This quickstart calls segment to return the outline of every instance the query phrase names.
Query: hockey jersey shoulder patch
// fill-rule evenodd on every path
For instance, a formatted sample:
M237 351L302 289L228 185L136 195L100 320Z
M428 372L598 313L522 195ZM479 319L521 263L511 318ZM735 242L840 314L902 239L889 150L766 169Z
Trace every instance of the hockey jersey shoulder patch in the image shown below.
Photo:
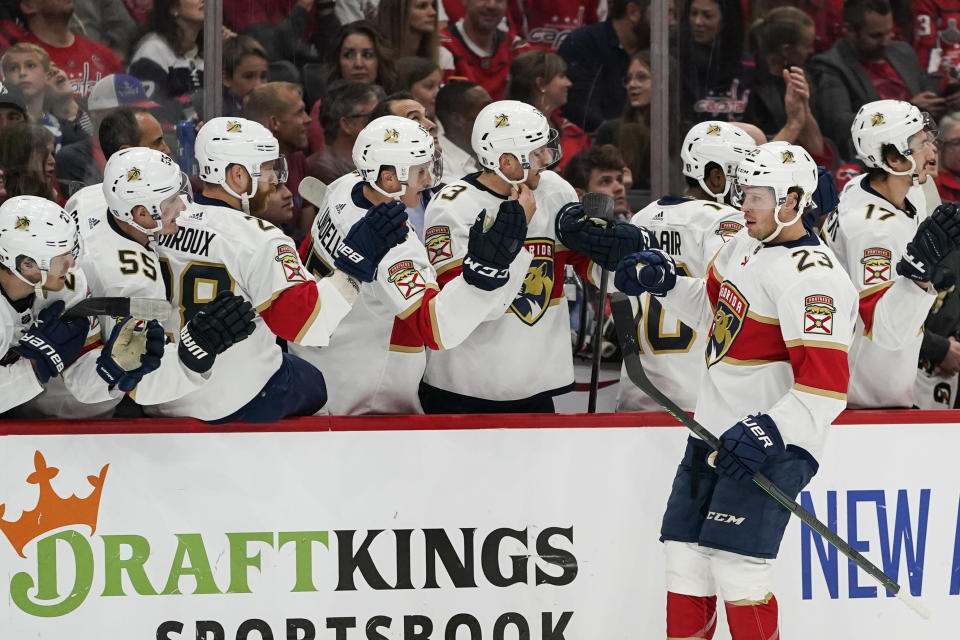
M421 292L425 289L426 283L423 277L415 267L411 260L402 260L389 267L388 272L388 278L397 288L404 299L408 299Z
M819 335L833 335L833 320L836 309L833 298L829 296L820 294L815 294L805 297L804 317L803 321L804 333Z
M734 221L722 221L714 231L714 234L720 237L723 241L725 243L729 242L732 237L743 228L743 225Z
M889 282L891 278L891 270L892 254L890 250L878 247L871 247L864 250L864 255L860 262L863 264L863 283L866 285L875 285Z
M290 245L281 245L277 247L277 254L273 259L279 263L285 277L288 282L306 282L307 278L305 277L302 264L294 247Z
M424 236L424 242L431 266L446 260L452 258L451 235L449 227L444 225L435 225L426 229Z

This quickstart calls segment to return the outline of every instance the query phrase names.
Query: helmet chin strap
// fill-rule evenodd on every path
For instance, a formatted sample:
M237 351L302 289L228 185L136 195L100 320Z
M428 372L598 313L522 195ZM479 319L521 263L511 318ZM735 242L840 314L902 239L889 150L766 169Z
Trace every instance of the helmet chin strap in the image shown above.
M376 181L366 183L376 191L384 196L395 200L399 200L406 192L407 185L401 182L401 189L397 192L391 193L387 192L378 185Z
M258 179L254 179L253 175L248 171L252 184L251 191L248 195L247 193L239 194L230 187L226 179L223 180L222 186L227 193L240 200L243 213L246 215L250 215L250 209L249 202L251 198L255 196L258 188Z
M730 188L731 181L728 177L725 181L725 185L723 191L720 193L715 193L710 190L706 184L704 178L699 178L698 182L702 189L709 195L714 197L717 202L723 203L726 195Z
M49 271L47 270L40 269L41 278L35 283L29 280L17 269L13 269L12 271L16 277L33 288L34 289L34 293L37 299L46 299L46 293L43 288L43 286L46 282L48 277Z
M506 177L498 166L494 169L494 173L503 180L508 183L515 186L526 182L529 172L528 168L523 169L523 175L521 179L517 180L512 180Z
M793 225L800 220L802 215L799 209L797 211L793 219L788 222L781 222L779 213L782 207L775 212L775 219L777 226L776 230L771 234L760 241L763 243L768 243L773 241L781 232L785 227Z
M903 176L912 176L912 186L918 186L921 184L919 180L919 170L917 167L916 162L912 154L907 157L911 165L911 169L904 171L895 171L884 159L883 163L886 171L892 175Z

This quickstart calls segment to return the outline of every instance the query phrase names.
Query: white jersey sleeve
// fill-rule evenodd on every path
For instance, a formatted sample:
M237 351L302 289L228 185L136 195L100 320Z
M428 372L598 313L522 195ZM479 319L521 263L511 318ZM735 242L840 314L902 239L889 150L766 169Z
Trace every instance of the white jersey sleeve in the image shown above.
M0 414L31 399L43 391L43 387L37 378L30 360L19 356L10 349L17 345L25 327L21 320L21 313L12 307L5 297L0 296Z

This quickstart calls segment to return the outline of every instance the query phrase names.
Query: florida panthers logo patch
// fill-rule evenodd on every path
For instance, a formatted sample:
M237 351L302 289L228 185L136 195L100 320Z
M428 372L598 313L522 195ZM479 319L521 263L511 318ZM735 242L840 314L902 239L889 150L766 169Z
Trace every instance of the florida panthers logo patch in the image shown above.
M713 325L710 331L706 354L706 361L708 368L720 361L729 351L738 335L742 329L746 318L749 305L745 298L732 283L725 281L722 285L719 293Z
M303 265L301 264L296 251L292 246L286 245L280 245L277 250L277 256L273 259L280 263L282 269L285 277L288 282L305 282L306 278L303 272Z
M891 265L892 255L890 251L886 249L877 247L872 247L865 250L864 255L860 262L863 264L863 281L865 285L874 285L889 282L891 277Z
M781 154L782 163L787 164L794 163L795 161L793 153L790 151L783 151Z
M509 115L502 113L495 115L494 120L495 128L501 128L509 125Z
M132 182L141 179L141 170L136 167L132 167L127 171L126 178L128 182Z
M452 257L450 229L446 226L438 225L426 229L424 237L424 242L430 263L434 265Z
M521 321L532 326L541 318L552 300L555 281L554 268L554 244L552 240L540 238L538 239L528 239L525 243L526 249L534 256L520 291L510 306L510 311L518 316Z
M242 126L240 122L236 121L228 121L226 125L226 131L229 133L242 133Z
M833 318L836 311L833 298L829 296L816 294L805 297L804 323L804 333L809 334L832 335L832 328Z
M723 221L718 226L714 233L719 236L720 236L724 243L728 242L733 236L743 228L742 224L732 221Z
M408 260L403 260L392 265L388 271L388 278L390 282L394 283L401 295L406 299L408 299L424 290L426 286L423 276L415 269L412 261Z
M14 227L15 230L28 231L30 227L30 220L26 217L21 216L17 218Z
M399 143L399 132L395 129L386 129L384 135L384 142L393 143Z
M871 115L871 125L875 127L885 123L885 118L883 113L877 112Z
M722 134L719 125L713 124L709 124L706 133L706 135L718 136Z

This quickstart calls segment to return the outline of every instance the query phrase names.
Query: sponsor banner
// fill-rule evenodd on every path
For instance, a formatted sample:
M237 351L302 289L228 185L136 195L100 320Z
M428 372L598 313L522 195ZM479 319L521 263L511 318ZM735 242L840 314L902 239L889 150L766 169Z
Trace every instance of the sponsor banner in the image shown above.
M16 436L3 437L0 451L0 564L0 628L8 638L192 639L402 640L664 638L663 552L657 540L661 513L687 434L680 428L564 428L518 429ZM952 454L960 445L957 424L835 427L819 474L800 498L804 504L940 615L925 623L793 519L781 547L777 590L784 637L952 638L960 581L960 492L952 473ZM721 621L716 638L730 638Z

